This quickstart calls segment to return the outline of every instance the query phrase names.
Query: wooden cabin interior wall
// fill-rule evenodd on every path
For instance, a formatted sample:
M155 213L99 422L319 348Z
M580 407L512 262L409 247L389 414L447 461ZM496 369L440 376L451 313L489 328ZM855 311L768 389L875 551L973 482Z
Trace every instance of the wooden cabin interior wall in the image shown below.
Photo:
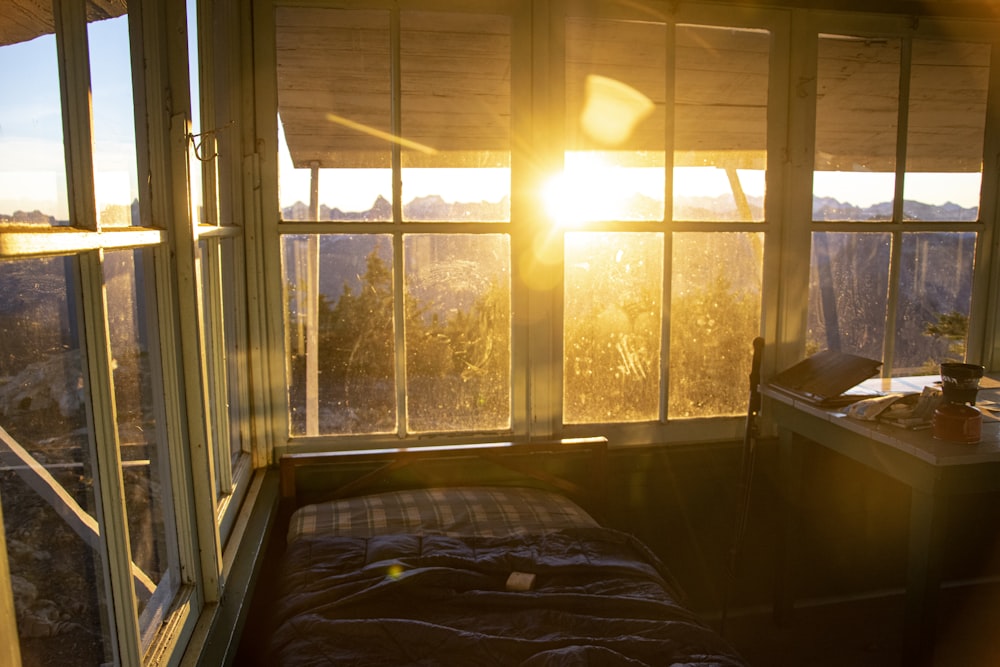
M765 110L746 89L733 90L716 133L672 133L665 115L640 127L634 142L695 164L705 143L724 137L743 167L773 169L774 210L763 220L719 222L734 232L766 235L759 314L733 367L746 368L753 334L766 338L765 377L806 355L809 233L798 233L790 212L811 211L812 162L783 150L803 147L800 106L816 80L797 71L798 30L820 17L838 16L861 33L941 21L966 26L990 46L988 91L952 117L948 141L975 133L975 113L985 114L985 136L971 138L974 151L921 147L957 171L982 168L981 220L927 227L979 233L966 354L1000 371L997 236L1000 123L1000 42L984 35L1000 26L1000 5L990 0L639 2L497 0L488 6L514 15L511 36L485 20L483 30L510 49L511 61L483 74L483 96L512 110L500 127L455 124L440 153L383 148L399 129L398 110L383 101L414 92L388 86L393 60L379 61L374 77L385 75L386 90L327 100L310 82L319 79L364 87L349 69L389 44L274 43L275 24L297 16L274 11L297 3L266 0L227 0L77 3L0 0L0 48L57 33L62 120L55 122L66 136L67 220L18 219L0 196L0 268L62 262L80 284L63 290L73 334L87 340L79 391L93 397L79 415L91 443L100 503L71 506L77 532L102 547L93 566L103 573L99 597L110 604L97 654L115 664L218 665L236 659L244 626L265 597L277 493L274 465L283 452L380 446L596 435L609 437L607 524L642 538L665 559L696 609L710 617L719 611L736 507L744 420L739 411L669 420L657 385L653 418L636 423L562 423L560 370L563 340L539 335L519 319L511 334L523 368L514 371L508 426L436 435L394 426L375 436L321 433L314 414L293 421L284 346L296 344L284 318L281 237L311 236L317 224L332 235L368 223L397 242L397 291L402 292L401 202L391 203L387 222L319 222L315 197L301 219L278 212L277 109L296 168L316 170L361 165L385 168L443 166L466 159L470 141L517 173L510 204L511 235L523 233L531 206L541 206L531 182L562 156L562 142L588 142L546 115L573 105L580 90L564 84L574 62L532 63L528 54L545 52L550 39L566 40L565 29L555 18L568 7L586 16L669 16L691 10L698 16L765 16L784 39L770 66ZM799 595L819 602L901 588L905 577L909 498L905 487L828 452L811 452L805 462L802 551L812 570ZM123 492L131 456L150 461L121 443L129 429L115 416L131 395L115 392L116 347L114 267L126 267L131 294L146 294L151 312L130 317L160 323L154 358L172 372L151 379L159 400L158 433L142 446L160 445L174 476L163 479L175 507L161 546L172 555L144 596L128 538L149 526L130 521L131 502ZM95 198L95 148L86 67L87 23L127 15L135 102L136 200L123 221L106 219ZM770 605L782 498L774 431L764 411L747 533L732 605L749 608ZM976 496L952 502L946 579L960 581L1000 576L1000 498ZM29 521L27 507L0 496L7 537L0 533L0 611L26 603L2 557L28 539L10 526ZM14 406L27 409L33 395L7 392L0 408L0 462L12 481L16 470L44 468L18 448ZM897 162L898 148L882 153L872 138L832 125L822 141L843 147L840 161ZM17 665L45 640L17 635L26 615L0 615L0 663ZM404 6L454 12L481 3L331 0L329 4L358 10ZM421 146L434 142L436 109L418 117L407 140ZM516 149L523 129L544 157L538 165ZM0 324L0 337L31 337L29 323ZM511 242L516 259L541 238L525 234ZM58 497L57 484L40 472L32 486ZM660 111L680 101L666 92L652 103ZM655 58L646 70L621 75L649 79L658 74ZM739 397L748 394L743 373L729 379ZM207 84L191 112L192 79ZM0 186L18 176L0 165ZM159 603L164 616L158 626L148 611ZM390 397L403 404L407 390L401 384ZM607 62L607 72L626 71L622 62ZM636 222L632 231L663 233ZM434 223L419 222L412 228L426 233ZM760 132L780 126L786 136ZM566 96L546 90L555 81ZM934 127L937 117L913 120ZM167 603L154 592L170 589Z

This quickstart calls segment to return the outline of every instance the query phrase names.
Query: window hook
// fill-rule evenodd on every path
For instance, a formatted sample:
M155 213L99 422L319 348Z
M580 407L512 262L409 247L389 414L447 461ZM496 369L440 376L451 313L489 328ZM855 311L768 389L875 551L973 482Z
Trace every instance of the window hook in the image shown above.
M192 145L195 156L200 162L208 162L215 159L219 154L216 150L211 156L203 156L201 152L204 140L198 141L200 137L213 136L219 132L228 128L235 124L235 121L231 120L223 126L196 134L190 133L187 136Z

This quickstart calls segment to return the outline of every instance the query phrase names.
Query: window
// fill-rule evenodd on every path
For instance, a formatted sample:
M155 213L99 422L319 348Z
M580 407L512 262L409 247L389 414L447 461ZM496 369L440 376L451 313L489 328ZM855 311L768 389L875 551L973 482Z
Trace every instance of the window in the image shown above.
M972 304L973 273L979 240L979 208L991 49L990 44L908 36L821 34L817 37L817 84L812 247L808 350L836 349L884 360L883 372L890 375L933 373L942 360L964 361Z
M251 418L249 334L246 312L246 259L243 251L244 225L239 176L234 173L237 132L235 104L243 90L233 84L226 68L239 58L236 27L225 21L202 20L215 14L236 17L239 11L225 2L200 2L187 0L189 81L192 105L188 155L190 185L197 251L193 258L195 272L199 275L200 329L205 362L204 377L207 400L202 408L208 422L213 494L218 534L212 537L225 546L251 479ZM211 28L198 30L203 23Z
M289 431L292 436L506 432L512 429L512 294L510 233L511 17L505 14L280 7L275 10L280 158L279 200L284 229L281 240ZM399 67L394 67L392 53L399 51Z
M19 103L0 110L0 147L6 159L0 170L0 332L5 341L0 368L0 492L8 570L0 571L0 587L13 593L14 617L0 620L4 637L13 637L22 664L137 664L175 639L166 635L191 631L200 602L189 493L191 472L182 437L179 381L167 235L152 219L169 219L151 198L149 185L170 170L150 157L156 148L137 139L136 126L148 133L159 119L136 125L134 99L148 91L132 88L143 76L133 76L134 37L141 34L123 5L113 10L62 4L56 9L38 2L32 11L0 26L0 84L18 92Z
M745 391L735 380L749 372L750 342L759 332L762 294L764 194L771 34L767 29L708 24L654 22L645 17L628 20L569 16L566 20L566 165L557 189L549 190L548 209L558 224L571 227L587 223L588 231L569 231L564 236L563 371L563 422L570 423L648 422L739 414L745 409Z
M278 194L289 434L293 437L527 432L529 419L585 428L588 424L659 424L696 417L734 416L744 412L745 395L733 378L750 367L751 340L760 332L768 123L772 30L765 24L734 25L711 13L674 23L629 16L567 15L548 51L516 56L511 45L531 39L523 5L512 4L508 14L285 6L275 7L279 167ZM546 143L511 145L513 127L542 132L548 103L563 113L556 153L546 154ZM542 76L554 62L564 85L531 115L523 82ZM531 165L554 159L563 165L558 176L545 184L530 180ZM559 405L528 386L554 387ZM544 210L529 205L530 191L543 192ZM560 345L546 348L541 341L555 333Z

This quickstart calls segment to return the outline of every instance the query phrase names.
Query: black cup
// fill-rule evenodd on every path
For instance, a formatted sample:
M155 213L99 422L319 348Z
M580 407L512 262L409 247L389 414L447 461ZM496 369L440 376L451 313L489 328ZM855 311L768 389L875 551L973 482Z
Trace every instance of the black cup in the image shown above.
M980 380L985 370L983 365L953 362L940 363L940 371L942 382L942 389L944 398L947 402L963 404L974 404L978 392Z

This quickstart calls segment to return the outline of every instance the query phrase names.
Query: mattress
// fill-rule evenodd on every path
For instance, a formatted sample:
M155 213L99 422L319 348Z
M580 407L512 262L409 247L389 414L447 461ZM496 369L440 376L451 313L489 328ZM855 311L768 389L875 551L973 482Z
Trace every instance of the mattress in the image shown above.
M387 492L312 504L298 509L292 517L281 563L275 575L276 595L271 606L272 622L263 656L268 667L299 667L342 664L394 667L405 665L467 665L561 667L568 665L745 667L745 662L727 642L686 607L661 560L632 535L601 526L592 516L563 495L528 487L454 487Z

